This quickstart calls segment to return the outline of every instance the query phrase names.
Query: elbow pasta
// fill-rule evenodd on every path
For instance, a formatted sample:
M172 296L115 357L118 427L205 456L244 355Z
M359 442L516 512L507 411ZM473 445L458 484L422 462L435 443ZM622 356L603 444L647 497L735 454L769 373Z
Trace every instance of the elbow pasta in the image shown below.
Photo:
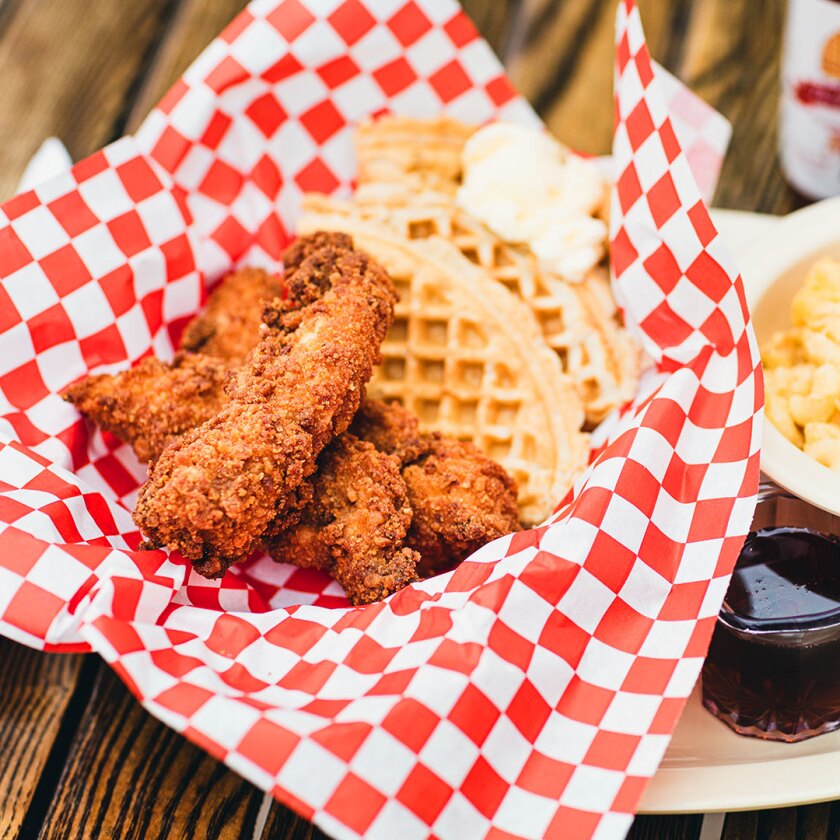
M822 259L813 266L803 286L794 297L791 308L792 328L776 333L762 348L762 360L765 372L766 413L769 420L795 445L820 463L833 470L840 471L840 260Z

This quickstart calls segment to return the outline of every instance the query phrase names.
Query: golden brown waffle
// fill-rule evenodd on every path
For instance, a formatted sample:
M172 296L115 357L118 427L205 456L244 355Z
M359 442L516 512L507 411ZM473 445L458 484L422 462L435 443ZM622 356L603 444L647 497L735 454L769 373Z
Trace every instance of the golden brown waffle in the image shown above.
M573 383L563 372L556 355L547 348L531 311L510 292L464 258L451 243L435 235L414 243L382 225L338 213L309 211L301 221L300 234L322 229L346 232L389 271L400 295L393 325L382 347L383 360L368 389L374 397L399 400L420 417L421 427L471 441L504 466L517 481L522 521L530 525L543 520L586 466L588 451L587 436L579 431L583 421L583 407Z
M398 183L416 190L434 190L453 195L458 186L462 168L461 157L463 146L476 128L447 117L426 120L395 116L385 116L360 124L356 129L355 142L358 164L358 183Z
M584 404L587 424L594 426L614 409L632 398L637 384L641 363L641 351L635 340L619 323L606 272L600 269L593 270L583 283L573 284L542 271L529 250L506 243L438 192L407 192L403 185L377 183L360 186L351 204L316 195L305 196L304 207L311 212L324 212L368 219L385 224L410 240L438 236L451 242L473 263L480 266L525 302L536 317L547 343L559 355L563 368L575 382Z

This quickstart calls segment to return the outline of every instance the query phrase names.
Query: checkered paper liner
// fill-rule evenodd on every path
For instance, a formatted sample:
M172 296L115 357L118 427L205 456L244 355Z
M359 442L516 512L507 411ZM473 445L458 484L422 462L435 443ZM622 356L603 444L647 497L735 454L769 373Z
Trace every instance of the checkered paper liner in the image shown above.
M623 414L589 471L563 506L543 526L489 543L453 572L412 586L381 603L351 610L336 585L320 575L256 557L216 582L198 578L176 554L136 551L140 538L128 513L145 472L125 445L88 425L56 394L85 372L119 370L150 352L166 357L205 296L205 283L236 262L275 263L291 233L301 190L348 191L353 175L350 125L380 110L427 116L444 110L474 123L490 119L535 120L463 13L449 0L275 0L252 3L199 58L132 139L126 137L0 209L0 633L42 650L97 651L109 662L150 712L337 837L622 837L697 676L736 555L751 522L757 482L762 384L741 282L712 225L690 169L692 148L714 148L725 134L720 118L652 70L637 12L629 0L618 8L612 252L617 294L659 368L658 383ZM705 151L692 160L708 187L717 172ZM668 111L676 97L683 102L681 123Z

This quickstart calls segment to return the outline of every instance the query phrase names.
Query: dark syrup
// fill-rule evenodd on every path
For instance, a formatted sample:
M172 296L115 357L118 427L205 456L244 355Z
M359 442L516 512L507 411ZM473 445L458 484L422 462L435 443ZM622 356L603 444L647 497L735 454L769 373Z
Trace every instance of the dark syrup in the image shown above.
M840 539L800 528L785 527L764 529L749 535L737 563L703 671L703 698L705 706L739 732L786 741L800 740L840 727Z

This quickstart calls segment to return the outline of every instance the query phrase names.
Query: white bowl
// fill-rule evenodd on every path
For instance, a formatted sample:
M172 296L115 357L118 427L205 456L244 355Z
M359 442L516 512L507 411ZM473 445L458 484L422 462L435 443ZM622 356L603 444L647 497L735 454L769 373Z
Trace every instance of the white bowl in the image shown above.
M790 326L790 303L814 261L823 256L840 257L840 198L834 198L802 209L773 224L772 228L743 250L740 267L744 276L746 293L759 346L763 346L773 333ZM764 419L761 470L773 481L802 499L824 510L840 515L840 474L822 465L805 454L785 438L769 420Z

